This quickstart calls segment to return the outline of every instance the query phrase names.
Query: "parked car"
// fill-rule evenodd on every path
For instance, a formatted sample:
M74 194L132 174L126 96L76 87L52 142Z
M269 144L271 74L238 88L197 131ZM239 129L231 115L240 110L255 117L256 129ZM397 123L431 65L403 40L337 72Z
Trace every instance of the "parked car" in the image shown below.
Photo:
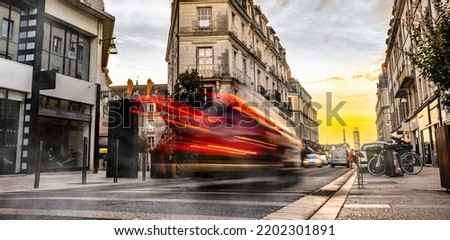
M302 164L303 167L321 167L324 165L323 161L318 154L306 154L306 157L303 159Z
M323 154L322 153L319 157L322 159L323 163L323 165L328 165L329 163L327 155Z
M329 163L329 165L333 168L336 166L343 166L350 167L350 165L348 159L348 151L345 149L334 149L332 150L331 151L331 157Z

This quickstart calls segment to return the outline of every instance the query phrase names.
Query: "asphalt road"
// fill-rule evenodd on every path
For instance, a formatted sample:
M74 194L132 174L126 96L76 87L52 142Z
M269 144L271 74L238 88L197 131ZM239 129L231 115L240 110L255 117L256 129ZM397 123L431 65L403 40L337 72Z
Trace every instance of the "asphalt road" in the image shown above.
M0 194L0 219L140 219L163 220L173 219L180 220L203 220L210 219L219 220L242 219L259 219L323 187L348 171L346 167L324 168L301 169L289 175L277 176L257 176L234 179L218 178L200 179L153 179L143 182L117 185L99 186L88 188L77 188L41 191L32 191Z

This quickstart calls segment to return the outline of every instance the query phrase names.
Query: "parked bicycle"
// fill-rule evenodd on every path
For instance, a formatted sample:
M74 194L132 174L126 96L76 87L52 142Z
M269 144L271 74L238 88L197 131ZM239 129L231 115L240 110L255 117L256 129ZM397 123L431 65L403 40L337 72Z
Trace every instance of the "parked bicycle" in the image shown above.
M402 171L407 174L414 175L420 173L423 168L423 162L420 156L414 152L410 151L400 155L400 153L394 154L394 165L399 163ZM370 174L375 176L379 176L384 174L386 170L386 163L383 155L388 150L383 146L381 146L381 152L379 153L369 160L368 165L368 170ZM410 144L398 138L392 137L397 143L397 145Z

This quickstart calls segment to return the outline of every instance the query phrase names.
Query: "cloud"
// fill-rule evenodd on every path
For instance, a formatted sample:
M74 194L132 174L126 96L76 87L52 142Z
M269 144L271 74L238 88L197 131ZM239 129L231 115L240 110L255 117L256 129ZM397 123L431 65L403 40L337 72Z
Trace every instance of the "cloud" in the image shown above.
M323 41L325 43L330 43L331 39L331 35L335 32L331 32L329 33L325 35L324 34Z
M345 80L345 78L337 76L333 77L331 77L325 80L328 81L341 81Z
M378 81L378 75L374 75L374 73L372 72L365 72L363 73L358 73L352 76L353 79L367 80L372 81Z
M314 7L314 11L321 11L331 4L332 4L333 1L331 0L320 0L317 4L315 8Z

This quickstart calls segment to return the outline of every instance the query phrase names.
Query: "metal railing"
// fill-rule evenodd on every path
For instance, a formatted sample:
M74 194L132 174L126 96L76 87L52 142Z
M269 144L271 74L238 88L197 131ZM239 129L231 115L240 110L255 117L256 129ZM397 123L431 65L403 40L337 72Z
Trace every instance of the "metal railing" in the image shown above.
M199 76L205 78L211 78L221 76L223 72L223 68L222 65L216 64L203 64L199 65L190 65L185 68L187 70L190 72L191 70L195 70L197 71Z

